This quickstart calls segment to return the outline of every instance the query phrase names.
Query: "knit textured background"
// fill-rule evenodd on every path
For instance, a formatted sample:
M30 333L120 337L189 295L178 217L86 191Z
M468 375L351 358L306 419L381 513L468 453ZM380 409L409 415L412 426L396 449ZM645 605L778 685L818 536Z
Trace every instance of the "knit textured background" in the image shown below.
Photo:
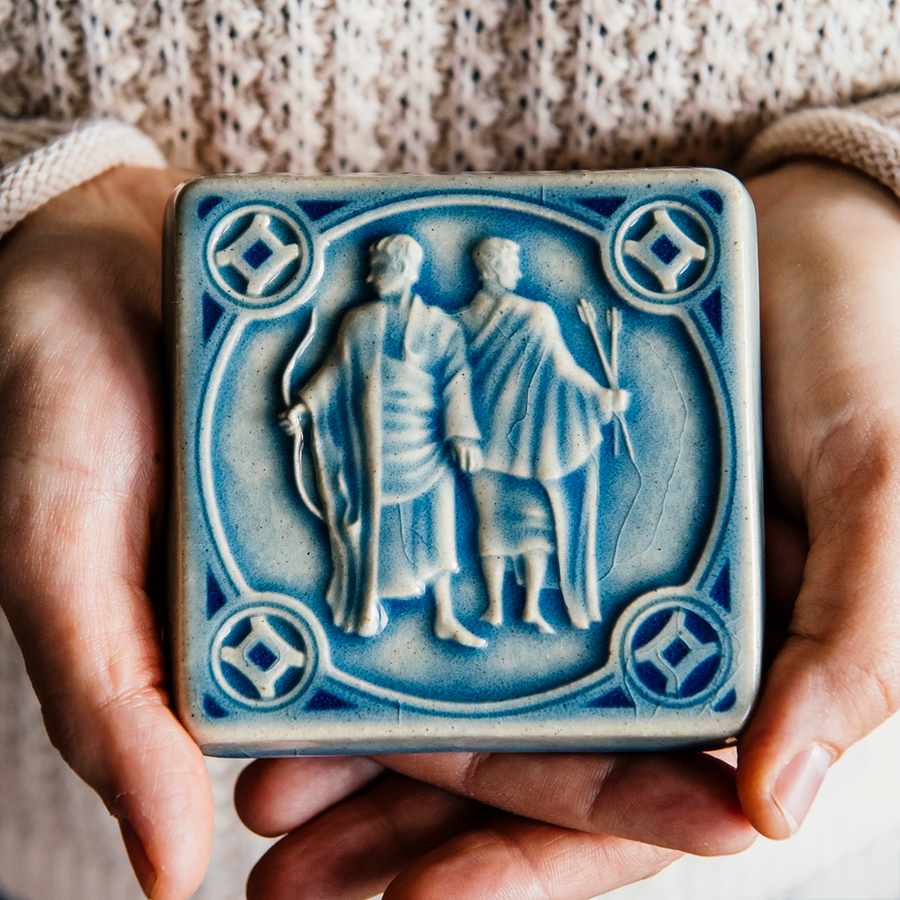
M793 153L813 153L861 167L900 194L900 99L890 95L900 89L900 4L889 0L387 0L141 0L0 0L0 234L52 195L117 163L176 165L199 171L274 170L297 172L506 170L592 168L692 163L728 167L750 146L746 166L759 169ZM67 771L44 734L38 708L5 620L0 617L0 889L22 900L129 900L140 896L118 841L117 828L90 791ZM212 762L219 814L211 875L197 900L239 900L244 876L263 845L242 829L229 810L234 764Z
M727 165L761 128L792 109L841 104L900 87L900 6L886 0L483 0L305 0L285 3L212 0L118 3L113 0L0 0L0 116L69 122L79 117L111 116L149 133L172 163L194 169L311 172L598 168L667 163ZM16 152L0 145L0 162L9 162Z

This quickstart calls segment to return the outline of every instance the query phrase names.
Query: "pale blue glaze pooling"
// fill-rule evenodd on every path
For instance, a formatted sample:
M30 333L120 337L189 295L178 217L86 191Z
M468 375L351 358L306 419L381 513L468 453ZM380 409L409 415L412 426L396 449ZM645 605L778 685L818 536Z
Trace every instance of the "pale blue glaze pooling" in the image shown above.
M177 680L180 711L207 751L221 754L468 747L523 748L678 746L720 740L734 733L750 708L758 679L761 582L755 239L745 194L728 176L707 170L628 174L439 179L199 179L181 192L174 217L175 267L176 509L180 545L174 564ZM378 598L366 626L361 612L365 591L327 589L338 566L332 534L300 496L321 507L323 478L365 506L366 491L345 450L366 443L360 404L373 381L390 390L383 357L396 355L378 329L383 301L370 283L373 244L394 234L412 237L424 255L411 291L422 300L413 364L432 378L416 402L429 404L439 453L414 501L374 506L406 522L393 552L376 561ZM502 594L502 625L482 621L489 595L478 549L479 513L472 482L439 439L443 430L467 431L446 409L471 402L469 439L487 451L496 439L491 406L485 403L503 347L493 344L479 359L469 307L483 285L471 251L490 236L518 244L521 270L507 322L524 322L522 378L530 378L526 422L509 429L510 457L526 458L524 434L551 449L529 454L542 473L514 479L516 494L502 493L494 533L517 533L518 506L532 496L543 517L542 539L551 551L539 608L545 630L523 621L522 561L508 560ZM596 312L596 337L632 402L621 416L576 398L555 402L569 381L611 387L588 326L579 314L580 299ZM453 550L459 569L448 576L453 614L474 647L435 636L435 579L426 574L432 558ZM279 417L310 396L324 408L305 425L299 486L295 469L300 441L279 426ZM596 552L576 549L560 565L554 550L580 532L560 525L562 509L596 527ZM333 352L342 323L345 366L319 394L310 388ZM383 586L400 584L410 571L423 577L424 595L400 600ZM471 380L451 397L446 381L460 372L460 355ZM620 316L615 361L607 309ZM433 518L452 525L440 553ZM379 484L387 497L399 470L391 466ZM597 499L583 515L591 478L596 478ZM572 446L572 433L591 444L584 451ZM335 623L335 596L348 604ZM425 502L439 482L443 499Z

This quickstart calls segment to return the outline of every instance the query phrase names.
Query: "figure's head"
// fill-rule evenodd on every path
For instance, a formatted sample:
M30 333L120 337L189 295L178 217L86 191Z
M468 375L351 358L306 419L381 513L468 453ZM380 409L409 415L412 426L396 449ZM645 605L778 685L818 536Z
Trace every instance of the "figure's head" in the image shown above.
M477 269L485 284L495 282L507 290L513 290L522 276L520 265L520 246L512 240L492 236L475 245L472 256Z
M370 247L371 270L367 280L381 297L385 297L399 294L417 282L424 257L423 249L410 235L398 234L382 238Z

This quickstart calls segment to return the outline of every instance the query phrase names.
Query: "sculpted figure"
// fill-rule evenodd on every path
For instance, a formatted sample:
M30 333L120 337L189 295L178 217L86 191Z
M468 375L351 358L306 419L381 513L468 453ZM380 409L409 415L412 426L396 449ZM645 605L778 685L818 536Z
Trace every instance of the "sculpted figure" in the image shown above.
M451 460L466 472L473 473L481 466L480 435L472 410L470 372L461 328L440 309L426 305L411 289L418 280L424 252L413 238L403 234L383 238L372 246L370 283L380 299L350 310L344 317L336 344L324 363L300 391L300 402L285 415L288 430L309 429L333 565L327 595L336 624L363 637L378 634L388 621L382 598L417 598L432 584L436 605L434 634L476 648L487 643L464 628L453 613L450 575L458 570L456 547L455 481Z
M502 587L508 560L512 561L526 594L524 619L546 633L554 631L538 609L551 555L555 552L559 563L559 584L572 625L583 629L600 620L596 549L599 496L599 449L602 425L628 406L628 392L606 390L575 362L562 337L556 316L549 305L513 293L521 277L519 246L512 241L492 236L475 246L472 257L484 285L458 317L465 333L476 389L474 397L476 419L482 432L483 469L471 479L479 516L479 551L489 599L483 618L495 626L502 623Z

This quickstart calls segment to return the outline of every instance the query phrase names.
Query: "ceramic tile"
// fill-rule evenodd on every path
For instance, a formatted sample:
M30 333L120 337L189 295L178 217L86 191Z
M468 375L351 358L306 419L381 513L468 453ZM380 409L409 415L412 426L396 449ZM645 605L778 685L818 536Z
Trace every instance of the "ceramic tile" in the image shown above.
M201 178L182 187L168 210L166 310L173 396L173 472L171 569L173 669L178 712L206 752L216 755L432 749L637 749L722 743L739 729L753 701L759 675L761 588L760 450L755 226L750 201L738 181L720 171L690 169L508 176L296 178L282 175Z

